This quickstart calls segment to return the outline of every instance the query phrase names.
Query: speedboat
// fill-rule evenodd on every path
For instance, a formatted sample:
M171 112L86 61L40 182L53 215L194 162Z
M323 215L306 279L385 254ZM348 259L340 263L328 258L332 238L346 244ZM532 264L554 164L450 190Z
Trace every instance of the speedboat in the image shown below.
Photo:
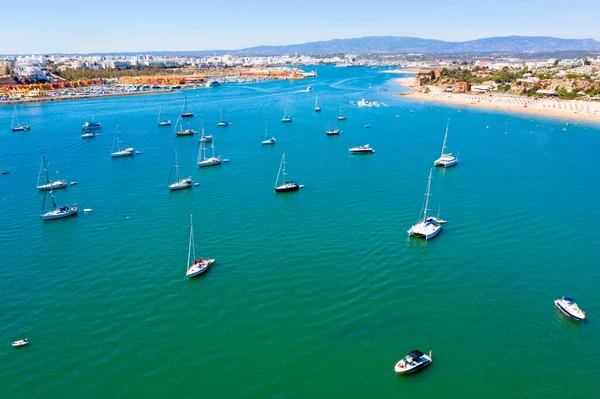
M307 92L312 92L312 90L313 90L311 86L309 86L304 90Z
M286 123L290 123L292 122L292 118L289 116L283 116L281 120L281 122Z
M400 374L409 373L413 373L421 370L432 363L431 350L427 356L419 350L416 349L410 352L395 365L395 372Z
M15 347L20 347L28 345L28 339L26 338L24 339L18 340L11 343L12 346Z
M349 147L349 152L354 153L363 154L370 153L374 153L375 151L371 148L369 144L365 144L358 147L350 148Z
M221 83L217 80L212 80L210 81L205 83L205 87L210 88L221 86Z
M208 270L208 269L215 261L215 259L205 259L201 258L199 259L194 261L193 265L191 265L188 269L186 273L186 277L194 277L199 275L203 273Z
M332 135L338 135L342 132L338 129L328 129L326 132L326 134L331 136Z
M93 138L95 138L97 134L92 131L85 131L81 136L82 139Z
M192 180L191 176L188 178L182 179L168 186L170 190L178 190L188 188L192 186Z
M87 130L85 131L92 130L101 129L101 123L91 121L93 122L85 122L82 126L82 130Z
M58 207L49 212L39 215L44 220L50 220L63 218L75 215L79 212L77 206L70 207L66 205L64 206Z
M134 148L130 147L129 148L119 149L121 150L111 153L111 157L113 158L122 157L133 156L135 152L134 153Z
M205 135L207 136L202 136L199 140L199 142L212 142L213 138L212 135Z
M264 139L261 143L263 145L274 145L276 143L276 139L273 137L272 137L269 139L265 137L265 141Z
M566 315L570 317L580 321L585 319L585 312L579 308L574 299L570 297L563 297L554 301L557 308Z

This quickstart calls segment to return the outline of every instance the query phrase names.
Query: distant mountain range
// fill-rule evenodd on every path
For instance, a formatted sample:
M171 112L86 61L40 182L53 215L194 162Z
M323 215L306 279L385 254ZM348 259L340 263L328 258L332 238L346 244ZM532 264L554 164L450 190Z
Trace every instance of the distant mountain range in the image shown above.
M561 51L578 51L583 50L600 51L600 42L592 39L566 39L544 36L531 37L527 36L511 36L486 38L462 42L453 42L412 37L390 36L374 36L349 39L340 39L281 46L259 46L228 52L233 54L246 55L261 55L310 54L318 55L331 54L363 54L367 53L376 54L391 54L412 53L437 54L514 53L548 52Z

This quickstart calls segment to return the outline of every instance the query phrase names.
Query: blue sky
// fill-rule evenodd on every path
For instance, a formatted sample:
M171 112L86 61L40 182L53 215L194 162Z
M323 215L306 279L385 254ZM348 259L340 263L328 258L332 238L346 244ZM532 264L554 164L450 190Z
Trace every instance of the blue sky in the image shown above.
M62 0L48 1L31 0L27 1L8 1L2 4L0 53L115 52L122 51L237 49L259 45L281 45L339 38L386 35L419 37L453 41L461 41L493 36L518 35L544 35L568 38L593 38L600 41L600 0L576 0L568 2L555 0L450 1L446 0L407 1L389 0L278 1L260 0L199 1L183 0L162 1L148 0L103 0L89 4L85 1Z

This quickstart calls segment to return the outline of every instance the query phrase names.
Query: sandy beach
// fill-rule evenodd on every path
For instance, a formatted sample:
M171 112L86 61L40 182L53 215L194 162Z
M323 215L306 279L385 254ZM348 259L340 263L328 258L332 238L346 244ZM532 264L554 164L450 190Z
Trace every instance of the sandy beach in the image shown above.
M592 121L600 123L600 102L595 102L572 100L561 100L549 98L541 98L525 97L493 93L479 94L446 93L439 87L427 86L431 92L425 93L414 91L401 94L411 98L435 102L447 103L492 109L497 109L510 112L536 114L554 118ZM398 84L414 89L414 78L398 78L393 80Z

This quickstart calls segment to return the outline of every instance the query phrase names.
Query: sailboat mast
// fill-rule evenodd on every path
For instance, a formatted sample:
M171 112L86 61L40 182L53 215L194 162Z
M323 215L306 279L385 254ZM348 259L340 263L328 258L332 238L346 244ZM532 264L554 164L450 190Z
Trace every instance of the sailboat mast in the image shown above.
M266 121L265 124L265 140L269 139L268 138L268 121Z
M161 119L161 114L162 106L160 106L159 109L158 119L158 123L160 123Z
M446 145L448 133L449 125L449 121L448 121L446 130L444 139L442 148L441 155L442 157L445 153L446 149Z
M279 169L276 180L275 187L277 187L277 186L282 169L283 166L284 168L285 156L285 151L282 156L282 160L281 160Z
M428 180L427 188L425 196L425 202L423 210L423 214L422 221L424 222L426 219L427 215L429 198L430 194L430 187L432 176L432 171L430 168L430 174Z
M192 215L190 215L190 235L189 242L188 253L187 268L189 271L190 263L190 257L192 253L192 248L194 247L193 234L193 226ZM195 259L195 249L194 251L194 261Z
M175 152L175 164L176 174L177 182L179 182L180 181L178 171L178 166L177 149Z

